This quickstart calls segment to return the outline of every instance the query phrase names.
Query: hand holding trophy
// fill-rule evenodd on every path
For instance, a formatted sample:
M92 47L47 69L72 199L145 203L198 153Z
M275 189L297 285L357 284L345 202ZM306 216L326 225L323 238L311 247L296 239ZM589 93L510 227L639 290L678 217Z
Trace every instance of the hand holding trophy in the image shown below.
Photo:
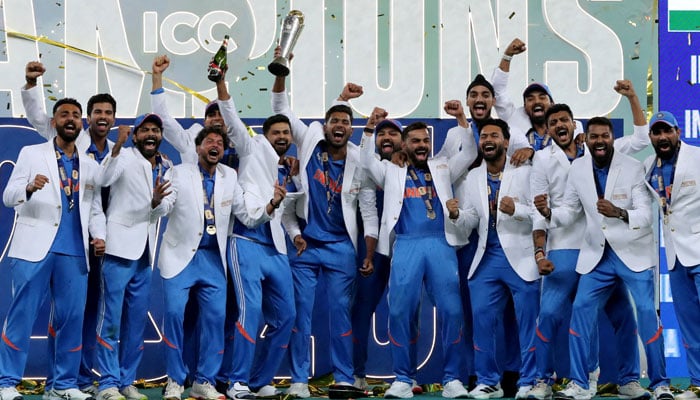
M290 73L288 56L293 49L304 25L304 17L303 13L297 10L292 10L284 19L282 24L279 45L281 49L281 55L273 60L268 66L268 70L273 74L277 76L286 76Z

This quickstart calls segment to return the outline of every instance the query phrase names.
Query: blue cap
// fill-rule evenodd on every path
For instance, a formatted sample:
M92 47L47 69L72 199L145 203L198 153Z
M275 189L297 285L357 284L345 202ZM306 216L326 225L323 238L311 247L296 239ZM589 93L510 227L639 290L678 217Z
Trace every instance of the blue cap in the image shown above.
M673 128L678 127L678 123L676 119L672 113L665 111L660 111L655 113L649 122L650 129L651 127L652 129L654 125L658 123L663 123Z
M206 105L205 108L204 118L206 119L207 115L216 110L219 110L219 105L217 101L215 100L213 100Z
M549 88L546 84L542 83L539 83L535 82L526 87L526 88L523 93L523 98L527 97L530 93L537 91L545 93L549 96L550 100L550 102L554 103L553 97Z
M402 132L402 124L397 120L388 119L384 119L378 123L375 127L375 133L388 126L394 128L400 132Z
M140 127L147 122L151 122L156 124L162 131L163 125L161 118L156 114L151 113L147 113L139 116L135 119L133 128L131 133L135 133L138 129Z

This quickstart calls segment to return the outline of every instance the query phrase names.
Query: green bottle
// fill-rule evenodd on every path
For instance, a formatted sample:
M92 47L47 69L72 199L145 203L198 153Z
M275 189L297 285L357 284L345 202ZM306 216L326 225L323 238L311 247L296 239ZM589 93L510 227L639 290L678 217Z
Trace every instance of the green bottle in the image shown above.
M208 79L214 82L218 82L222 79L223 73L227 67L227 47L229 35L225 35L221 46L217 52L212 58L209 64L208 71Z

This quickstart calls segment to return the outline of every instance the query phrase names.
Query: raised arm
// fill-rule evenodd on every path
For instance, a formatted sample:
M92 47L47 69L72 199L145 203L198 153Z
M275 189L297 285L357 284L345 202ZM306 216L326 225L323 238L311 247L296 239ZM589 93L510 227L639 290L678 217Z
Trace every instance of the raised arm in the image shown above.
M225 73L224 71L222 77L216 84L219 108L225 124L228 130L227 134L229 139L234 145L239 156L242 157L252 153L254 144L252 138L249 133L247 128L238 115L233 99L229 93L225 83Z
M376 143L374 131L377 124L388 115L384 109L376 106L367 121L361 141L360 148L360 163L367 175L378 187L383 188L386 172L386 165L375 156L375 143Z
M513 114L516 108L512 100L507 94L508 81L509 75L510 64L513 57L526 51L526 44L518 38L514 38L504 51L503 55L497 68L495 68L491 78L491 82L494 88L496 100L494 106L498 114L499 118L508 121Z
M152 112L160 117L163 122L163 138L167 141L181 154L191 153L195 150L194 136L189 134L168 111L165 93L162 85L163 73L170 66L170 59L165 55L155 57L152 66L152 78L151 105Z
M627 135L615 140L614 145L615 149L626 154L634 154L646 148L650 142L648 135L649 131L645 113L641 106L639 99L630 80L617 80L614 90L628 99L633 117L634 130L632 135Z
M473 163L477 156L478 152L475 140L468 123L466 117L462 104L458 99L445 102L444 109L446 113L455 117L458 121L458 125L450 129L447 136L458 137L461 144L461 149L453 156L448 158L448 164L450 172L451 183L455 182L467 173L469 166Z
M41 94L41 89L37 84L38 78L44 74L45 68L41 62L35 61L30 61L25 68L25 76L26 84L22 87L21 96L27 119L30 123L43 138L50 140L55 137L57 133L55 128L51 126L51 118L44 110L44 106Z

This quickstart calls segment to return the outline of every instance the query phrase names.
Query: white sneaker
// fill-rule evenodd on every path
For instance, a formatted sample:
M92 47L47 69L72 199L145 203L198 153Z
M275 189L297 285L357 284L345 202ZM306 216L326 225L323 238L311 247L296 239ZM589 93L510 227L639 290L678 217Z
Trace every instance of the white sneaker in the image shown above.
M583 388L573 381L570 381L567 385L565 389L561 391L557 391L553 396L554 400L590 400L591 398L590 392L586 389Z
M247 385L239 382L235 382L227 391L226 394L229 398L234 399L255 399L255 395L252 392Z
M527 394L527 398L529 399L544 400L551 399L553 394L551 386L543 381L539 381Z
M300 398L309 398L311 395L307 383L292 383L286 392L288 395Z
M413 379L412 382L412 391L415 395L419 395L423 394L423 388L419 385L415 379Z
M94 397L92 395L84 393L76 388L72 388L68 389L61 390L57 389L51 389L48 393L48 399L51 400L94 400Z
M457 379L450 381L443 386L442 396L446 398L469 398L469 392L465 388L461 381Z
M256 392L255 391L255 396L259 398L262 397L276 397L282 395L283 393L282 391L271 385L266 385L262 387Z
M692 385L690 385L684 392L677 394L674 396L676 400L697 400L698 398L698 393L700 393L700 387Z
M223 394L218 392L212 384L208 382L199 383L195 382L192 386L189 393L189 397L202 400L226 400L226 396Z
M413 398L412 385L408 383L395 380L391 385L389 389L384 393L384 398Z
M484 399L501 398L505 395L499 383L495 386L483 384L478 384L473 390L469 392L469 397L476 399Z
M139 392L137 388L132 385L130 385L123 388L119 391L126 399L127 400L148 400L147 396Z
M618 388L618 397L625 399L637 400L644 399L651 399L651 393L642 387L638 381L632 381L623 385Z
M657 386L654 390L654 399L657 400L674 400L674 397L668 386Z
M528 385L524 386L520 386L515 396L516 400L526 399L528 398L528 394L531 390L534 387L531 385Z
M92 385L85 386L79 389L84 393L86 393L96 398L99 392L99 389L97 385L91 384Z
M597 385L600 374L600 368L598 367L593 371L589 372L589 377L588 381L589 385L589 391L591 395L591 397L595 397L597 393Z
M23 396L17 391L16 387L12 386L7 386L9 387L4 387L0 388L0 400L22 400Z
M354 379L353 386L363 390L367 390L369 387L367 381L365 377L354 376Z
M167 384L164 389L162 397L165 400L181 400L182 394L184 391L184 387L180 385L175 381L170 378L168 378Z
M109 388L99 391L96 398L98 400L126 400L125 398L116 387L109 387Z

